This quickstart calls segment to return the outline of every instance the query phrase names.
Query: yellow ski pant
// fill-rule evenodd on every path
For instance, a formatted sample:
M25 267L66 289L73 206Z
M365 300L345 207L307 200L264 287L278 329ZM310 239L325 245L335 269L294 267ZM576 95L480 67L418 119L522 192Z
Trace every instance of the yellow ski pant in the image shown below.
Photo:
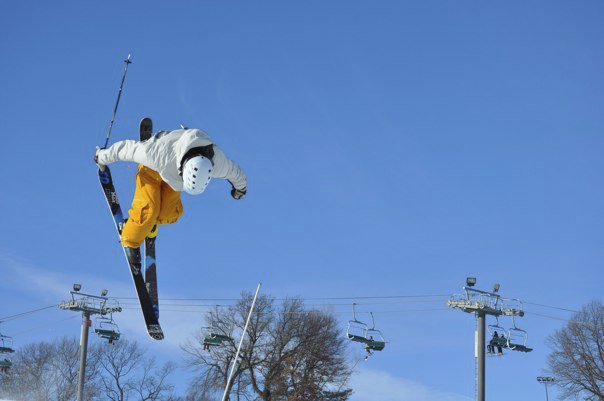
M155 225L175 223L183 213L183 207L180 198L180 192L175 191L166 183L162 180L160 175L155 171L140 164L136 176L136 187L128 219L122 231L122 245L132 247L139 247L144 240L151 232Z

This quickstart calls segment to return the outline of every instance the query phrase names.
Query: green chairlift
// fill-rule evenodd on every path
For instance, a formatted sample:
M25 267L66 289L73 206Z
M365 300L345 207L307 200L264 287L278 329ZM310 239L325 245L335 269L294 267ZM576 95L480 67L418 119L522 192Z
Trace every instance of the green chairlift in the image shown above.
M385 348L386 342L382 333L380 330L375 329L375 322L374 317L372 311L370 313L372 320L372 328L365 331L366 346L365 348L368 352L373 351L381 351Z
M119 329L117 325L114 321L112 316L110 317L101 317L96 321L95 332L98 336L104 339L108 340L108 344L113 344L113 342L119 340L121 335Z
M225 343L230 343L234 341L231 337L217 333L211 327L206 327L207 332L204 338L203 343L204 346L208 346L205 348L209 349L209 347L217 346L221 346Z
M12 361L6 358L2 359L0 359L0 373L7 373L10 369L12 366Z
M381 351L385 348L386 342L381 331L376 329L374 317L372 312L370 312L372 320L372 327L370 328L363 322L359 321L356 317L356 304L353 302L353 319L348 322L346 336L351 341L361 343L367 353L366 360L372 355L373 351Z
M528 338L528 333L524 330L517 327L515 323L514 315L512 315L513 327L507 330L498 325L498 320L495 325L489 325L488 330L492 337L489 343L490 353L494 355L493 348L498 347L520 352L531 352L533 349L526 346ZM494 337L496 332L499 337Z
M231 343L235 340L229 336L221 332L215 323L214 318L214 314L210 311L210 317L211 319L210 326L202 328L205 332L205 336L202 343L203 343L204 349L209 351L211 347L217 347L222 346L226 343Z
M220 340L216 338L212 338L211 335L212 334L206 334L206 335L203 341L203 345L208 347L217 346L222 346L223 342Z
M496 356L495 352L495 348L507 348L507 341L506 334L507 330L503 327L499 325L498 319L495 315L496 323L487 326L488 333L490 334L491 338L487 347L488 355ZM499 354L503 356L503 353Z
M0 334L0 354L6 354L13 353L14 351L13 346L13 342L12 338L4 335Z
M353 315L353 319L348 321L347 330L346 335L348 339L354 342L358 342L366 345L368 341L366 335L368 329L368 325L356 319L356 313L355 309L356 303L353 303L352 306Z
M4 335L0 334L0 372L5 373L12 367L12 361L7 357L5 355L14 353L13 342L12 338Z
M514 315L512 315L513 328L510 328L507 333L507 348L511 350L522 352L530 352L534 350L526 346L528 338L528 333L524 330L517 327L515 323Z

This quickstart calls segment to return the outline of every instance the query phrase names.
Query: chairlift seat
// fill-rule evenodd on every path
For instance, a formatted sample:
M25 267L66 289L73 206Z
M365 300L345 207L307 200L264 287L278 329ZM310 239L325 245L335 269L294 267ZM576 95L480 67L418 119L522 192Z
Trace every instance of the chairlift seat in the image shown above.
M508 347L508 343L506 338L504 337L501 337L497 338L492 338L490 341L490 345L502 347L506 348Z
M222 346L223 342L223 341L216 338L212 338L211 335L208 335L204 338L203 343L204 345L215 346Z
M120 333L113 330L108 330L104 329L96 328L95 333L99 335L102 338L110 340L110 341L119 340L120 336Z
M385 348L386 342L383 341L369 340L366 347L368 349L377 351L381 351Z
M508 330L507 340L507 344L508 348L515 351L524 352L531 352L532 348L527 347L526 344L528 339L528 335L526 331L516 327L515 322L513 327Z
M364 336L361 336L349 333L347 333L347 338L352 341L366 344L370 341Z
M516 351L523 352L528 352L526 353L533 351L533 349L520 344L516 344L510 343L509 345L509 349Z
M9 347L1 346L0 347L0 353L13 353L14 351L15 350Z
M226 335L214 333L210 333L208 337L209 337L214 340L216 340L222 342L232 342L233 340L232 338Z

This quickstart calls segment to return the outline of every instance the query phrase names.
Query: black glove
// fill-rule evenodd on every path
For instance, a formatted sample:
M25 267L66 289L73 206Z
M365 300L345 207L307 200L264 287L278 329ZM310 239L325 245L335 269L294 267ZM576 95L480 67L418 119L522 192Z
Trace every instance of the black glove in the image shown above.
M247 191L246 188L241 189L237 189L233 187L231 191L231 195L235 200L239 200L243 199L246 195Z

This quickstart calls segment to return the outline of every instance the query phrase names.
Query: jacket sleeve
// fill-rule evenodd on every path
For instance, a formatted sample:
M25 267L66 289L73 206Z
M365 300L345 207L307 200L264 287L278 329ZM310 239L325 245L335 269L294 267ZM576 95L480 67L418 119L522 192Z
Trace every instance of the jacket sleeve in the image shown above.
M141 164L146 164L146 153L142 143L131 140L125 140L123 141L117 142L108 148L100 152L98 156L98 160L100 164L107 165L119 161L140 163Z
M214 144L214 159L213 157L214 169L212 175L213 177L227 179L232 184L234 188L241 190L247 187L246 175L238 164L230 159Z

